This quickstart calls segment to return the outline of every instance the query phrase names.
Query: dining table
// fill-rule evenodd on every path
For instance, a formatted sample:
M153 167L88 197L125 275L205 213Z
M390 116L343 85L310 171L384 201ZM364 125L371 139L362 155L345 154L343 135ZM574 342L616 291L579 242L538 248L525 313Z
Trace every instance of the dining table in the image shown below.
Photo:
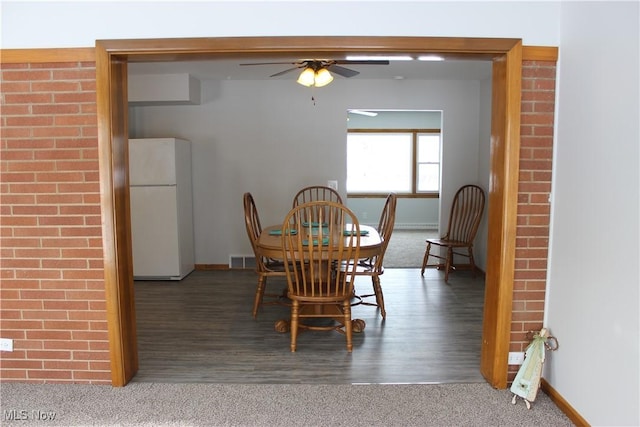
M267 226L263 229L259 236L257 245L262 255L267 258L283 260L282 241L281 236L282 226L281 224ZM375 227L360 224L360 259L366 259L379 255L383 248L383 242L378 232Z
M276 224L265 227L260 234L258 239L257 246L260 253L264 257L276 260L284 260L282 245L282 224ZM371 226L360 224L360 246L359 259L364 260L377 256L383 249L383 242L381 237L376 228ZM276 332L288 332L289 328L289 321L285 320L278 320L275 325ZM365 327L365 322L361 319L352 319L353 332L362 332ZM360 304L362 300L358 295L354 294L354 302L352 306ZM349 236L345 234L345 240L350 241Z

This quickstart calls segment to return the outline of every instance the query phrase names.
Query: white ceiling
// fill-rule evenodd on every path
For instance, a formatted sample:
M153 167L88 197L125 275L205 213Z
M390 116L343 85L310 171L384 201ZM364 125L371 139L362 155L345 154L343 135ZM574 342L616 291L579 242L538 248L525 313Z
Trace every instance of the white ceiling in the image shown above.
M137 75L144 74L175 74L188 73L201 80L256 80L279 79L295 79L299 73L295 70L276 77L268 77L271 75L295 67L294 63L301 59L295 58L290 60L284 59L252 59L219 60L129 63L129 73ZM350 79L398 79L441 80L482 80L491 77L491 62L478 60L449 60L440 62L420 61L393 61L388 65L340 65L361 72ZM279 65L266 65L240 66L241 63L255 63L258 62L286 62ZM345 78L336 75L337 79Z

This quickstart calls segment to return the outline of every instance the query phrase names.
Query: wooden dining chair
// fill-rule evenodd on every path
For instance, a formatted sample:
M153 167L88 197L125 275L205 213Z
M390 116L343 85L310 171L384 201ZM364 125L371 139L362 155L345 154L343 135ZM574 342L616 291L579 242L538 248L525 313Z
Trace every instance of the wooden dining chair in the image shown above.
M397 199L396 194L392 193L387 196L381 215L377 229L382 241L382 245L378 254L371 258L363 259L358 261L355 272L356 276L370 276L372 280L373 290L373 294L358 295L361 300L360 304L375 306L379 307L383 320L387 317L384 302L384 298L380 282L380 277L384 272L383 262L385 253L394 228ZM374 303L363 299L375 296L376 302Z
M353 348L352 337L351 300L353 296L354 272L360 252L360 226L354 213L342 204L330 201L316 201L298 205L287 214L282 226L282 248L288 287L287 295L291 302L291 312L290 327L291 339L290 348L292 352L296 351L299 330L336 330L345 334L347 351L351 352ZM320 212L319 223L326 222L328 227L317 227L303 221L313 211ZM304 321L312 318L334 319L331 324ZM345 269L336 268L344 262L348 262L349 267Z
M449 272L456 268L454 264L454 255L467 257L473 275L475 276L476 267L473 254L473 243L484 211L485 201L485 194L483 189L476 185L465 185L458 190L454 197L450 213L448 228L445 235L437 239L426 239L427 246L423 260L421 271L422 276L427 267L442 268L442 262L432 265L428 265L429 256L444 261L445 282L448 282ZM447 250L445 255L430 253L433 245ZM467 252L459 252L462 250Z
M261 255L257 242L262 229L257 208L253 196L248 192L243 195L245 223L248 236L252 246L256 262L256 272L258 276L258 281L255 294L252 313L255 319L261 305L283 305L284 292L277 294L265 294L265 291L268 277L280 277L284 279L286 275L283 262L279 260L275 260L267 258ZM264 300L265 296L269 298L268 302Z
M340 194L333 188L326 186L309 186L298 191L294 197L292 207L294 208L299 205L314 201L330 201L343 204ZM316 210L308 212L312 215L301 219L305 222L318 222L319 212ZM327 217L326 212L323 212L323 217ZM321 206L316 206L316 209L321 209Z

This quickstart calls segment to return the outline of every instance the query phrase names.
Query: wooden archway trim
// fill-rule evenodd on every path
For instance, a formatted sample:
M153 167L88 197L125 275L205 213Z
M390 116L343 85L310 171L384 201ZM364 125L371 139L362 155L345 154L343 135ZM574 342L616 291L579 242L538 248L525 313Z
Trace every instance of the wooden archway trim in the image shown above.
M79 62L96 62L95 47L89 48L58 48L0 49L0 63L6 64L25 63ZM558 48L546 46L522 46L522 57L523 61L557 61L558 57Z
M113 386L124 386L135 374L138 368L132 269L127 166L127 62L142 61L164 61L198 59L217 59L237 57L331 56L361 53L436 53L453 58L493 60L494 65L492 91L491 172L489 195L489 227L488 256L481 361L481 372L490 384L497 388L505 388L507 384L507 360L510 338L511 304L513 285L518 178L522 45L520 39L393 37L233 37L227 38L124 40L96 41L97 102L101 195L108 319Z

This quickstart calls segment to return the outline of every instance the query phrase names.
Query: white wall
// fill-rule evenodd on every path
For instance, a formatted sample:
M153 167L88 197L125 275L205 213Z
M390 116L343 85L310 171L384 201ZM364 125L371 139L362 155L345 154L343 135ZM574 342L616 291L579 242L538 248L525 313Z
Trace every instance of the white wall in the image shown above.
M561 343L559 351L549 354L544 377L592 425L640 425L638 410L639 352L638 192L638 116L638 2L430 2L344 2L327 7L319 2L293 2L250 4L244 2L106 3L3 1L2 6L2 48L92 47L97 39L164 37L303 35L376 35L522 38L524 45L560 46L560 68L553 203L547 323Z
M491 79L487 79L480 82L479 137L478 171L477 184L485 190L486 197L485 204L485 212L482 220L480 224L474 245L474 254L476 264L485 270L487 258L488 224L488 199L490 184L490 174L491 166L490 162L491 146L491 123L492 83Z
M549 354L545 376L558 392L592 425L640 425L639 274L639 119L639 51L639 2L567 3L562 6L558 93L560 100L557 113L557 139L554 162L553 211L549 289L546 322L560 342L560 350Z
M196 264L227 264L231 254L252 254L243 223L242 194L248 190L255 196L263 225L279 223L290 208L293 196L300 188L309 185L326 184L327 180L337 180L340 192L345 200L347 109L357 105L364 105L372 109L442 110L446 144L443 150L443 209L448 213L452 195L459 186L478 179L478 145L480 105L478 81L377 81L337 79L326 87L314 90L297 85L293 80L253 81L202 81L202 104L193 106L157 106L129 107L130 137L179 137L192 141ZM371 206L364 220L377 224L381 207ZM441 229L446 229L447 216Z
M154 2L138 1L46 1L2 0L2 46L7 48L78 47L95 46L95 39L204 37L313 35L404 36L493 37L520 38L528 45L557 46L559 41L559 2L518 1L514 2L470 1L374 1L346 0L334 2L320 1L158 1Z

